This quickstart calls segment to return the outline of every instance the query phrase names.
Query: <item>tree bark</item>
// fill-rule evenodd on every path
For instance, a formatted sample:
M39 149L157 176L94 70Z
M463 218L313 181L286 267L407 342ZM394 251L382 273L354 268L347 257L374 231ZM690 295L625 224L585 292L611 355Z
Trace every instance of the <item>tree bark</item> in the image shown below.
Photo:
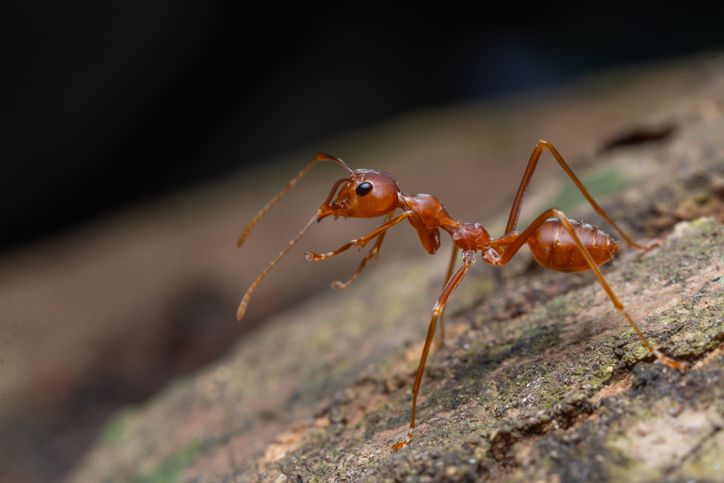
M409 446L392 455L390 445L406 436L410 412L410 393L432 307L441 289L447 255L377 267L343 293L326 293L283 315L242 342L218 365L172 386L150 404L123 412L107 426L100 440L67 481L179 481L192 482L241 481L675 481L720 479L724 444L724 228L724 144L721 102L671 115L662 125L634 132L604 146L585 163L591 171L581 179L595 193L616 193L597 198L610 217L637 239L659 237L664 244L645 253L622 245L618 258L604 268L604 276L655 348L691 366L684 374L656 362L592 276L549 272L524 257L517 267L496 278L493 268L470 271L446 311L447 337L444 345L434 347L426 367L418 402L418 427ZM572 218L599 223L592 208L557 197L537 212L556 204Z

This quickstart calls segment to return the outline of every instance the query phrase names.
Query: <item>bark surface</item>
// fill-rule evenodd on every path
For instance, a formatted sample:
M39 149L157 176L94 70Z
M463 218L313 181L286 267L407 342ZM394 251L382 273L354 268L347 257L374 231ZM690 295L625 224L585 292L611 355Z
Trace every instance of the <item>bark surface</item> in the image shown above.
M613 220L637 239L660 238L664 244L645 253L622 246L617 259L606 265L604 276L655 347L692 367L682 374L656 362L590 274L576 275L544 271L526 257L501 276L479 262L454 295L446 313L447 340L433 350L427 364L418 403L418 427L410 446L392 455L389 446L405 436L409 420L412 384L431 311L441 287L448 255L376 267L343 293L326 293L285 314L241 342L223 361L191 378L181 379L149 404L122 412L109 424L82 464L67 478L69 482L128 481L297 481L719 481L724 445L724 138L723 103L713 100L671 115L660 122L601 147L575 170ZM534 214L556 205L573 218L596 224L618 238L587 206L567 197L576 188L569 185ZM504 219L487 228L498 237Z

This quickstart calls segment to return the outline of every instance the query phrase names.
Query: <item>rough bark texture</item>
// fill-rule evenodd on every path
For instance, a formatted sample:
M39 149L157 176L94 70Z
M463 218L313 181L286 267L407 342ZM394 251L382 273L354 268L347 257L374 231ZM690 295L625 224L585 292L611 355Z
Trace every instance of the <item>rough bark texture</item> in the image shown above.
M413 381L431 308L440 290L447 256L378 267L344 293L327 293L284 315L240 343L236 350L216 366L174 384L152 402L117 415L82 463L69 477L68 482L130 481L532 481L720 481L724 448L724 238L724 133L721 103L712 102L669 117L664 124L609 144L589 159L583 182L596 193L609 215L637 238L661 237L665 244L644 254L622 246L619 256L603 273L651 342L666 353L693 366L684 374L657 364L591 276L546 272L526 258L502 277L493 276L494 268L472 271L455 294L446 314L447 338L429 357L418 403L418 427L410 446L392 455L389 447L407 433ZM556 197L536 212L556 204L571 216L592 223L597 219L590 208Z

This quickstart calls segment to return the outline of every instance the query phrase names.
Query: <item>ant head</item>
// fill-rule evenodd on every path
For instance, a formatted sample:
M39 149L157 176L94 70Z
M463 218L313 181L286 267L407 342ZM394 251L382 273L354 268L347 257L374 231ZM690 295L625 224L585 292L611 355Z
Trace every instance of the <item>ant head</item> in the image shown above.
M371 218L384 215L394 210L398 205L399 188L395 179L392 175L377 170L365 169L351 171L350 178L340 179L334 186L328 198L318 211L318 221L325 217L330 215L350 217ZM339 187L339 192L333 202L334 195Z

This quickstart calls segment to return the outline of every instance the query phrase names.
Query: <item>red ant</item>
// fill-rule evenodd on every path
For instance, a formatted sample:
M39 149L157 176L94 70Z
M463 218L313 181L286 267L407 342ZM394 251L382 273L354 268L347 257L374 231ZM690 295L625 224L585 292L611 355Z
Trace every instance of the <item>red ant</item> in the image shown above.
M521 209L521 204L541 154L547 148L600 216L609 222L630 246L646 250L658 244L638 245L626 236L594 200L551 143L541 140L533 151L512 206L504 235L493 239L481 224L475 223L464 223L451 217L438 199L428 194L406 195L400 191L396 179L388 173L370 169L351 170L341 159L321 153L260 211L244 231L238 242L239 247L262 216L319 161L334 161L349 171L350 176L335 183L328 197L311 220L252 284L242 299L238 312L238 319L242 318L251 295L259 283L271 269L305 233L315 223L330 215L348 217L371 218L386 215L384 223L368 235L353 240L334 251L323 254L306 253L307 260L322 260L336 255L354 246L361 248L377 237L376 241L349 282L333 282L333 288L344 289L359 276L367 261L374 257L376 262L386 230L406 219L416 230L422 246L432 255L440 248L440 228L451 235L454 247L444 289L433 309L433 313L412 392L413 396L410 427L407 436L392 447L394 453L410 443L415 424L416 401L424 368L439 318L443 312L447 302L474 262L476 251L480 251L486 263L501 266L507 264L523 245L527 243L536 261L548 269L565 272L593 271L617 310L623 314L650 352L667 365L682 370L686 366L665 356L651 345L622 305L600 272L598 266L612 259L619 245L610 235L590 225L567 219L564 213L556 208L546 210L522 232L515 231ZM464 264L453 274L454 263L459 249L463 251L462 257ZM393 219L396 208L404 211Z

